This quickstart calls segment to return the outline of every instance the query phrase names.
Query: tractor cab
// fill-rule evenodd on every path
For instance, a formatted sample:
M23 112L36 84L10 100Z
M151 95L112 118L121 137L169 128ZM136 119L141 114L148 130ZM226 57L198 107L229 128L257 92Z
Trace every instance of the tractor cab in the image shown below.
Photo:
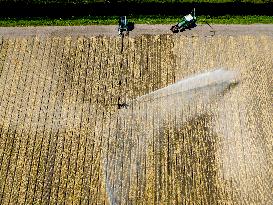
M185 16L184 17L187 22L190 22L194 20L194 18L191 14L189 14Z

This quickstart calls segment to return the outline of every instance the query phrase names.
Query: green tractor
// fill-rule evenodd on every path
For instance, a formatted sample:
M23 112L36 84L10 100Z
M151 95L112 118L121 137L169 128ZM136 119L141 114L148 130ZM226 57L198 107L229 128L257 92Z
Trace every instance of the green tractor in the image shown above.
M194 8L192 13L185 16L184 16L180 22L173 26L172 26L170 30L174 33L182 32L186 30L187 29L191 30L190 29L195 27L197 26L196 23L197 19L195 15L195 10Z

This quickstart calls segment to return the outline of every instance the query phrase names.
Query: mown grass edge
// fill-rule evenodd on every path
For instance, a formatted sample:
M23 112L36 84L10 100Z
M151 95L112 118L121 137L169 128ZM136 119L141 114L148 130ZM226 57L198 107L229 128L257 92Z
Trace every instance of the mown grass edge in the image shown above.
M117 24L118 20L118 16L86 16L82 17L74 17L66 19L58 18L53 19L51 18L0 18L0 27L31 26L68 26L91 25L113 25ZM273 24L273 16L231 16L228 15L224 16L219 16L215 17L205 16L199 16L197 23L200 24L208 23L213 24ZM142 15L144 16L128 16L129 21L133 22L136 24L172 24L178 22L181 18L181 16L148 16Z

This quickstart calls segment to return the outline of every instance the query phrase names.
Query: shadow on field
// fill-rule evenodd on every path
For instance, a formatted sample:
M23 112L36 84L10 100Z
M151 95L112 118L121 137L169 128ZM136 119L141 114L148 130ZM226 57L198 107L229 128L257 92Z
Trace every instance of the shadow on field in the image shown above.
M130 31L134 30L135 26L133 22L128 22L128 31Z

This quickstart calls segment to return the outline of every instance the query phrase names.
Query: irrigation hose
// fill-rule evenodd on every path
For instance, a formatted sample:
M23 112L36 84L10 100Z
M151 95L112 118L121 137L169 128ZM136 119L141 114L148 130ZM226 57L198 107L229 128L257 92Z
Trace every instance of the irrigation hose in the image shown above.
M210 33L212 33L212 35L208 36L204 36L207 37L213 37L214 36L216 31L214 29L207 21L204 22L211 28Z

